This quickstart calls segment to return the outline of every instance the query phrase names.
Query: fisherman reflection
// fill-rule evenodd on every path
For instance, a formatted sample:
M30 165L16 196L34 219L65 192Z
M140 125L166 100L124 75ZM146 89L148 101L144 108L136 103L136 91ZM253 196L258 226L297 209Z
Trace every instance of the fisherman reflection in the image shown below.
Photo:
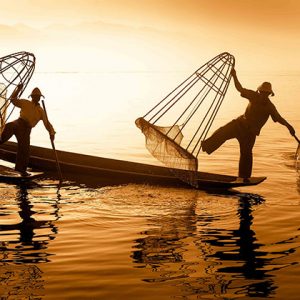
M226 248L229 244L223 241L220 235L216 246L220 247L220 250L216 252L211 256L217 258L223 262L230 261L235 262L227 267L220 266L217 270L218 273L222 273L231 274L233 278L239 279L241 274L250 283L246 284L242 281L239 287L238 280L237 280L228 286L228 290L233 290L238 294L244 294L250 297L255 296L267 297L273 294L277 287L272 279L273 275L270 274L270 269L265 267L271 264L271 260L267 258L269 253L261 250L258 250L264 246L264 245L257 242L254 231L251 228L253 222L253 218L252 214L253 206L261 204L264 200L259 196L251 194L240 194L237 214L239 218L239 228L236 230L229 231L225 234L231 236L230 240L231 246L229 251L222 251L222 248ZM254 279L257 282L251 283ZM224 265L228 265L228 263L224 263Z
M57 233L57 229L54 223L59 217L59 195L51 206L50 214L53 216L53 220L36 220L35 217L39 212L39 219L43 215L34 207L34 203L30 198L28 192L29 187L21 185L18 188L16 199L19 210L18 212L21 219L19 223L9 225L0 223L0 234L2 242L0 244L0 294L3 299L41 299L44 293L44 284L43 273L38 266L38 263L43 263L48 262L50 254L47 251L47 247L50 240L54 239Z
M50 254L46 252L49 241L53 239L58 232L53 220L36 220L33 216L37 213L34 209L34 207L28 197L28 191L26 186L21 185L19 188L18 193L16 198L19 209L19 215L21 218L21 222L14 224L6 225L8 224L0 224L0 231L5 240L12 238L7 242L3 243L1 250L8 253L9 256L13 254L13 257L8 257L5 261L11 261L21 263L34 263L49 262L48 258ZM51 214L54 214L54 218L57 220L59 218L57 204L58 203L52 204L52 210ZM13 239L13 234L15 231L19 231L19 240ZM45 234L45 230L49 230L51 231Z
M174 216L160 217L151 221L156 225L153 229L142 233L145 237L136 240L136 245L132 255L133 261L141 267L150 267L157 273L152 273L154 277L142 280L149 282L159 282L171 280L177 280L176 285L182 289L184 294L193 295L206 294L224 294L229 293L250 296L268 296L273 295L277 287L274 283L269 266L273 265L273 259L268 259L270 253L260 250L264 245L258 243L252 228L253 218L252 213L253 207L260 204L264 201L260 196L249 194L235 194L228 197L238 197L238 207L239 229L231 230L220 228L215 228L214 223L218 224L218 217L204 204L198 205L196 214L196 200L182 215L174 214Z

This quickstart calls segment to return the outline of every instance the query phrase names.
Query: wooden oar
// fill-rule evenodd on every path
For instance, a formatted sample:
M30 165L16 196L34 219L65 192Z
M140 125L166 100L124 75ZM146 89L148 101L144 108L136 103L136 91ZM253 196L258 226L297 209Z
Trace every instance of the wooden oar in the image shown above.
M63 180L62 177L61 169L60 166L58 158L57 151L56 152L54 141L50 138L51 143L53 151L54 151L56 162L57 168L59 179L59 184L61 184ZM49 121L46 108L45 105L44 100L42 100L42 105L45 112L46 117L47 121L48 125L49 123Z

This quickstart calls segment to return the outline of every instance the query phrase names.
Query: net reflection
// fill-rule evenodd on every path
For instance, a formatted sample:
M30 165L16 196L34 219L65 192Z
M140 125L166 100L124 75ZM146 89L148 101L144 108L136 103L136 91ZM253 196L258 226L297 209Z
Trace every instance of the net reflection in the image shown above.
M155 224L152 229L141 233L143 237L135 240L135 249L132 253L133 262L140 268L147 268L151 271L149 277L142 279L147 282L168 282L180 288L180 294L187 296L196 296L200 298L210 295L232 298L239 296L258 297L272 297L276 292L277 286L272 271L289 266L290 264L281 264L280 260L294 251L290 249L283 251L270 253L264 249L266 245L258 242L253 226L253 210L263 203L264 199L257 195L249 194L226 195L231 200L237 198L236 211L230 212L226 215L219 214L218 210L210 207L211 203L205 203L196 199L180 214L152 219L150 224ZM234 225L237 229L228 229Z
M164 216L163 219L155 220L160 227L149 230L142 233L146 237L135 240L137 250L132 253L132 257L135 263L139 263L146 264L146 266L150 266L153 271L161 268L163 263L175 263L184 261L183 251L184 253L185 238L191 236L193 232L196 232L196 217L195 208L196 202L191 200L191 204L184 210L181 209L178 214L169 216ZM144 281L163 281L168 280L173 277L172 272L164 271L160 278L150 279L144 279ZM174 274L176 278L185 276L186 271L181 272L178 270Z

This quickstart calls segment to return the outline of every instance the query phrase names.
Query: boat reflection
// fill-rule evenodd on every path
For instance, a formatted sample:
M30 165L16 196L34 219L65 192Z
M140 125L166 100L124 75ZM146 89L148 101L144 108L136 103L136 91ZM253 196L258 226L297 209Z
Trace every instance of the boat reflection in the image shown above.
M279 264L275 260L289 255L292 251L284 251L274 254L263 250L265 245L259 242L253 229L253 210L265 201L262 197L252 194L229 194L221 197L237 198L236 212L229 213L225 218L229 225L224 223L222 214L218 214L218 209L209 208L210 204L198 198L192 201L183 214L156 218L149 221L154 224L153 229L141 233L143 237L135 240L135 249L132 253L133 262L140 268L150 268L151 272L148 278L142 278L147 282L165 282L170 281L181 289L180 294L199 297L210 295L232 298L239 296L254 297L272 297L276 292L277 286L272 271L289 266ZM233 223L237 229L229 229ZM217 195L213 195L216 200Z

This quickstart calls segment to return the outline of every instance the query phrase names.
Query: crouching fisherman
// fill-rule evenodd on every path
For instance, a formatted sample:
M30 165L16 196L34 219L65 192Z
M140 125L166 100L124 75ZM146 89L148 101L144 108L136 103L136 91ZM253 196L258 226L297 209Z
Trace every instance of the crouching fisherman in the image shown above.
M39 89L40 88L34 88L30 96L31 100L22 99L18 99L18 95L24 85L18 85L12 94L10 98L12 104L21 109L19 118L17 120L10 122L6 124L0 138L0 144L4 143L10 139L14 134L16 138L18 143L17 158L16 156L15 170L19 172L24 176L29 175L26 171L29 162L30 150L30 136L32 128L36 126L39 121L42 120L46 129L47 129L50 135L51 140L54 141L55 135L55 131L52 125L48 120L45 112L39 103L41 97L44 97Z

